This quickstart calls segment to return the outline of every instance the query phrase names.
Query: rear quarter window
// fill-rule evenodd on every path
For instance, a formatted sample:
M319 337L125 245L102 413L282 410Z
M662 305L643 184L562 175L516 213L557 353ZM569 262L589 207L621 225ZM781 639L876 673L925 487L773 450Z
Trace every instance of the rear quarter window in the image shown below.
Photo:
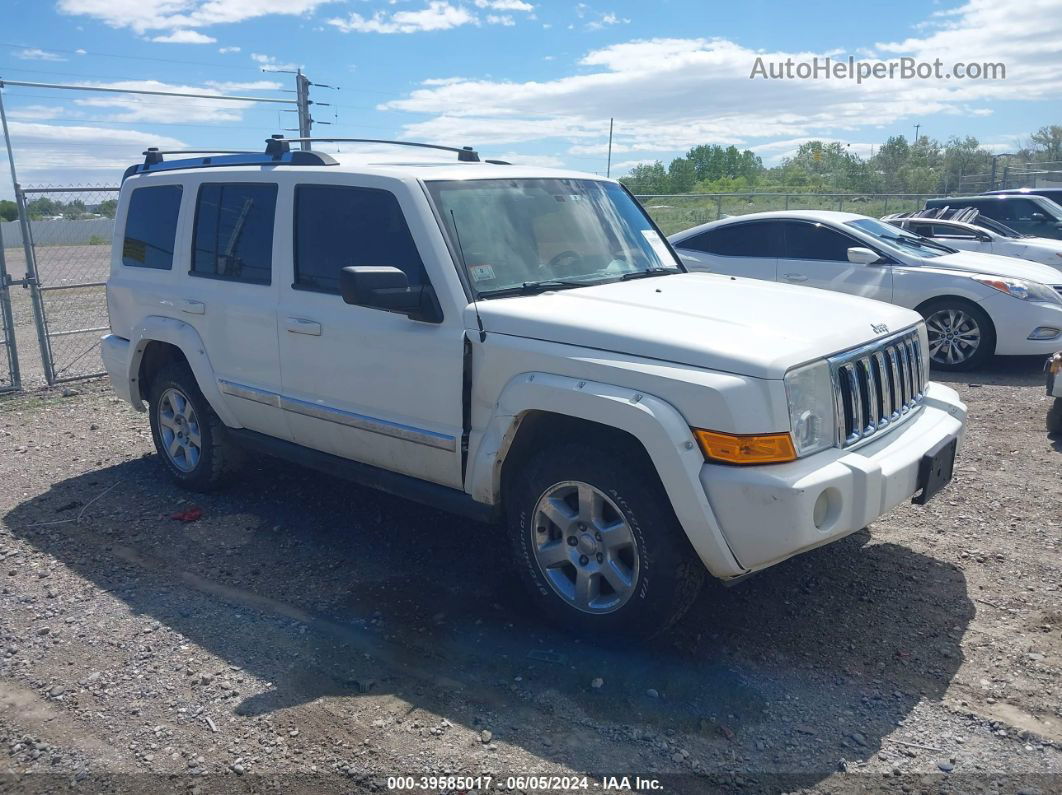
M130 195L123 239L122 262L125 266L167 270L172 269L178 218L182 194L181 185L159 185L134 189Z

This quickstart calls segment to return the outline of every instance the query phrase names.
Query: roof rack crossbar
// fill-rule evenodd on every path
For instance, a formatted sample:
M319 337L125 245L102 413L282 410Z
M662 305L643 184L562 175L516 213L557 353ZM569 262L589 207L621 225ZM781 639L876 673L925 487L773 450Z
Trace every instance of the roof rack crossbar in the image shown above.
M327 137L313 137L279 138L275 136L267 140L267 144L271 141L288 144L295 143L327 142L344 143L369 143L426 148L457 153L459 162L480 162L479 153L471 147L455 147L417 142L380 139Z

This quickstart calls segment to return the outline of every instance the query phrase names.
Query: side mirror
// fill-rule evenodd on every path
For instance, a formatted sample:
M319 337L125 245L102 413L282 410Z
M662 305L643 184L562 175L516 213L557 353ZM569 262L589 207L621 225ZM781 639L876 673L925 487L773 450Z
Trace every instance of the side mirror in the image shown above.
M442 312L433 290L428 286L410 287L406 273L399 268L388 266L349 266L341 269L339 276L339 289L344 302L348 304L381 309L405 314L412 319L428 322L442 322Z
M849 261L855 264L870 265L881 261L880 256L874 251L868 248L862 247L851 247L847 249L847 256Z
M1030 217L1032 221L1038 223L1042 223L1047 220L1046 216L1042 213L1038 212L1033 212Z

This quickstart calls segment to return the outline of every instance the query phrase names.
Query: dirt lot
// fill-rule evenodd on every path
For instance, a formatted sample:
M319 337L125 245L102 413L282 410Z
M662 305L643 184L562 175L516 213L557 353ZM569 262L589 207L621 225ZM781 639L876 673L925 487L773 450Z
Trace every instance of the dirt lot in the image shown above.
M0 401L0 791L388 791L388 775L492 775L492 789L546 790L508 777L531 774L586 775L589 792L618 791L604 777L638 775L670 791L954 791L1053 792L1062 790L1062 441L1047 438L1040 362L1010 361L954 384L972 409L970 427L953 484L926 507L901 507L867 530L774 568L733 588L709 587L680 627L643 648L601 650L554 634L522 610L497 532L275 461L262 460L229 492L193 500L166 481L152 451L146 418L113 399L104 381ZM193 505L203 508L198 522L170 518Z

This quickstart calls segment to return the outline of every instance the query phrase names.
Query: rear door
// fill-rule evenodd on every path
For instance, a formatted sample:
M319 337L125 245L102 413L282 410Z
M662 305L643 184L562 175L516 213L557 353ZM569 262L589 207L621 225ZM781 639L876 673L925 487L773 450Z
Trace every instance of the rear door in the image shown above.
M778 221L761 220L726 224L703 232L678 244L676 248L687 268L737 276L773 281L777 280L777 257L780 246L781 231Z
M939 223L917 222L912 221L908 227L911 232L918 235L931 238L953 248L961 250L978 251L984 253L993 253L992 243L983 239L970 230L962 227Z
M288 426L276 400L281 388L276 313L278 286L273 267L277 254L274 234L278 186L268 175L241 174L237 180L190 182L185 197L194 221L180 261L186 271L174 295L178 317L195 327L204 342L221 391L235 418L243 427L281 438L290 439Z
M778 281L848 293L878 300L891 301L893 294L893 277L891 264L864 265L848 261L847 250L851 247L867 247L866 243L838 231L824 224L807 221L788 220L782 222L783 244L778 263Z

